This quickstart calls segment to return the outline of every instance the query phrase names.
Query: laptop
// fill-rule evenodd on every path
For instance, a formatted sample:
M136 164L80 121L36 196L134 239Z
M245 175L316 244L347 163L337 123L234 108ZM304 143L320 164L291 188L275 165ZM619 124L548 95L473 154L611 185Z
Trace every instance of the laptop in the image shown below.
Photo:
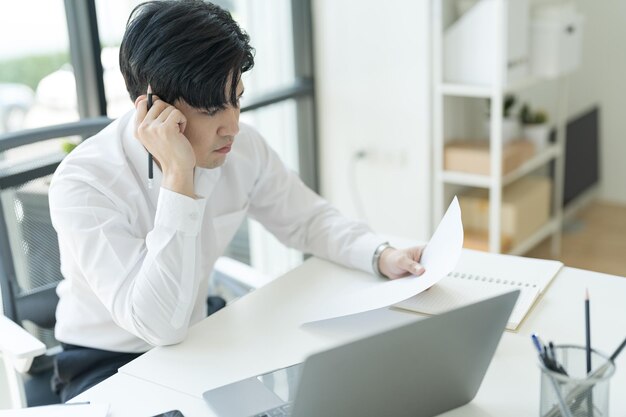
M438 315L415 321L335 348L311 355L303 363L207 391L202 396L218 417L268 417L281 416L304 417L336 416L349 417L387 416L402 417L424 417L433 416L468 403L476 396L520 291L513 291Z

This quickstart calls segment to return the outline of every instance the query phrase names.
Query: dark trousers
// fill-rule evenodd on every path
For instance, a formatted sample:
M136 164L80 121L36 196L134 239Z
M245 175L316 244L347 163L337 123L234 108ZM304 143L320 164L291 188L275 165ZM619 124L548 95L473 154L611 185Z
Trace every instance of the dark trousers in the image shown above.
M133 353L115 352L61 343L63 351L55 356L54 373L52 380L52 388L60 397L63 403L104 380L117 373L118 368L137 358L142 353ZM220 297L210 295L207 299L208 315L213 313L224 307L226 302Z
M115 352L72 345L62 344L64 350L55 356L54 373L52 381L52 388L60 397L62 402L65 402L109 377L115 374L120 367L140 356L142 353L129 353Z

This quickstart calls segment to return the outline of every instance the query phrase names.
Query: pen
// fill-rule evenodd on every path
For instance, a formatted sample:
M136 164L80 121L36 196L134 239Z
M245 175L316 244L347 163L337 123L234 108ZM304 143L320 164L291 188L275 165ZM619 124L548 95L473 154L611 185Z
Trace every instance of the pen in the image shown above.
M148 151L148 188L152 190L153 184L153 158L152 154ZM148 84L147 93L147 108L148 112L151 108L153 103L152 93L153 95L152 90L150 84Z
M586 347L586 366L587 376L591 373L592 364L591 363L591 346L590 323L590 307L589 292L587 287L585 294L585 325ZM594 412L593 407L593 400L592 393L593 392L589 391L586 396L587 404L587 414L589 417L593 416Z
M591 346L590 323L590 307L589 292L586 288L585 299L585 325L586 347L586 369L587 373L591 372Z
M557 361L553 342L551 340L549 343L549 353L555 370L560 373L567 376L568 374L561 364Z
M549 344L550 348L548 349L541 341L539 337L535 332L531 336L533 343L539 354L541 360L545 367L554 372L559 373L564 375L568 375L564 368L557 362L556 357L554 351L554 346L551 341Z
M543 350L542 345L538 338L537 334L533 333L531 336L531 338L533 342L534 345L538 351L541 356L543 352Z

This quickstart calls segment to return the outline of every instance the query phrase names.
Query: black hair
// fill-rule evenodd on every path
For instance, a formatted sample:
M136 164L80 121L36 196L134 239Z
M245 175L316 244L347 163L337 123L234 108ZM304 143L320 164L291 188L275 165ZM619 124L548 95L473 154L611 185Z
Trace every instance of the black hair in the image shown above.
M161 99L171 104L180 98L193 107L207 110L224 108L229 104L237 107L237 86L242 74L254 66L254 51L249 42L249 37L233 19L229 12L216 5L200 0L156 0L140 4L131 12L120 48L120 67L130 96L133 101L140 95L145 94L148 84Z

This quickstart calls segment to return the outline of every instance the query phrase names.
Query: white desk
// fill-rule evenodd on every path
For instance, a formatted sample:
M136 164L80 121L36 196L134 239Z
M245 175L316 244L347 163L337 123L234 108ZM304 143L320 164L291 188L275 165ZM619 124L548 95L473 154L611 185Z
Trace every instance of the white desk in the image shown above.
M323 307L325 299L339 292L360 288L363 283L377 278L317 259L313 259L268 285L243 298L191 328L187 339L179 345L154 349L122 368L120 373L79 396L77 400L104 401L112 404L111 417L149 415L175 408L181 409L187 417L213 415L200 396L205 390L302 361L310 354L399 323L414 320L417 315L403 311L386 309L368 313L367 327L362 320L350 319L328 328L303 329L299 327L303 317ZM618 277L569 268L564 268L517 333L505 333L476 398L467 406L448 412L444 416L532 416L538 414L540 372L536 364L537 358L529 337L532 332L538 332L544 339L562 343L582 344L584 340L584 291L588 287L592 298L592 341L595 348L611 353L626 336L626 279ZM617 371L611 383L611 416L626 415L626 396L620 395L626 388L626 373L620 365L626 360L625 354L617 362Z

